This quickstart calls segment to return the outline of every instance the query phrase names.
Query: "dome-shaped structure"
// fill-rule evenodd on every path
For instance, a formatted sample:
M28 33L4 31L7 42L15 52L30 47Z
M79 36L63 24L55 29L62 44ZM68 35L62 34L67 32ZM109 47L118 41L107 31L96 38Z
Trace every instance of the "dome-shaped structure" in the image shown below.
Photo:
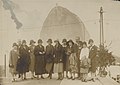
M79 18L80 17L76 17L78 16L74 14L67 9L60 6L57 6L53 8L48 15L45 21L44 22L40 35L40 39L41 37L43 40L47 40L48 38L55 39L60 39L60 40L64 38L71 39L75 39L76 35L78 38L78 35L81 39L82 40L87 40L89 38L89 34L86 29L83 23Z

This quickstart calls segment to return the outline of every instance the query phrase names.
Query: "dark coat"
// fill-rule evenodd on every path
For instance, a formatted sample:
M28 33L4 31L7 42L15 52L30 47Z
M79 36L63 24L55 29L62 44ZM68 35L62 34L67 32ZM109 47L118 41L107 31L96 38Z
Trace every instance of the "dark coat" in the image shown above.
M35 66L35 57L34 53L35 45L29 47L30 51L30 58L31 62L30 63L29 70L32 72L34 72L35 68L34 70Z
M79 74L80 72L80 55L82 47L78 46L80 45L74 44L74 50L76 54L76 59L78 71ZM78 74L78 76L79 76L79 75Z
M89 57L91 61L91 66L90 71L92 72L96 72L97 64L97 46L93 45L95 46L89 47L90 51L89 53Z
M30 58L29 48L26 44L25 48L22 44L19 49L19 54L20 58L18 60L17 64L17 68L16 68L19 73L22 73L29 72Z
M74 53L74 49L73 45L70 49L70 46L67 46L66 50L67 48L66 52L67 56L66 63L66 71L69 71L70 69L70 62L69 58L72 53Z
M59 45L55 45L54 50L55 57L54 58L54 63L63 63L63 48L61 44L57 44Z
M74 52L77 53L78 53L79 46L76 44L73 45L74 49Z
M54 57L54 46L52 45L47 45L46 48L45 58L46 66L46 72L48 73L52 73L53 71L53 67L54 59L53 55Z
M67 57L67 46L63 46L63 65L64 71L66 71L66 67Z
M35 73L36 75L40 75L45 73L45 62L44 55L45 57L44 53L45 55L44 46L41 46L37 45L34 50L35 60Z
M45 59L46 63L53 63L54 57L53 58L54 54L54 46L52 45L47 45L46 48Z

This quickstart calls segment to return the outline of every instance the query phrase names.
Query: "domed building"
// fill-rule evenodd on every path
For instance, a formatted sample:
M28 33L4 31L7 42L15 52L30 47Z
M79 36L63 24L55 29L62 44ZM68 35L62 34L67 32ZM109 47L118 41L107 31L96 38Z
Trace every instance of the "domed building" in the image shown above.
M44 41L48 39L49 38L53 39L53 40L57 39L62 40L64 38L69 39L73 39L74 41L76 37L81 37L79 38L83 41L88 40L90 36L84 25L84 24L80 19L78 16L71 12L67 9L60 6L57 6L55 7L51 10L43 24L42 29L40 34L40 38L44 40Z

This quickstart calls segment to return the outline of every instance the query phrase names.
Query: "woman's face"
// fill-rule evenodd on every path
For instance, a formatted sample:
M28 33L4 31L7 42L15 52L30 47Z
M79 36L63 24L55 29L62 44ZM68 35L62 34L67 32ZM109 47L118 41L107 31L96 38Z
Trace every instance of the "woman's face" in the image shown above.
M17 50L17 46L14 46L13 49L16 50Z
M72 46L73 45L72 42L69 42L69 46Z
M23 45L24 46L27 44L24 42Z
M53 43L49 42L48 41L48 45L51 45Z
M63 45L66 45L66 42L63 42Z
M56 42L54 43L57 45L60 43Z
M87 47L86 44L83 44L83 48L86 48Z
M90 42L90 46L94 45L93 44L93 42Z
M30 44L33 45L35 45L35 43Z
M38 42L38 45L42 45L41 41L39 44Z

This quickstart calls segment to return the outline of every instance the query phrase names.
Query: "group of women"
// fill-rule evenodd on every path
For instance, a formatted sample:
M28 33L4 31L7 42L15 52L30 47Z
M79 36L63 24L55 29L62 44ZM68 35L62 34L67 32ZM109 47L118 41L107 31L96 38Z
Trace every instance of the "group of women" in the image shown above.
M10 59L9 63L10 71L13 77L13 81L15 81L15 77L18 73L19 77L23 80L24 78L26 81L26 72L31 72L31 76L32 80L34 78L40 79L40 76L43 80L44 78L44 74L49 74L48 77L48 78L52 79L52 74L57 73L58 73L58 80L62 80L65 76L65 74L67 78L70 79L74 80L76 78L75 74L77 73L77 78L85 82L87 81L87 76L88 72L91 72L93 81L95 80L96 64L97 48L94 44L94 42L91 38L88 43L90 46L88 47L86 42L82 42L78 36L76 39L76 43L71 40L67 41L66 39L63 39L62 44L57 40L54 41L55 45L54 47L52 44L53 43L52 39L48 39L47 41L48 45L47 44L46 49L42 44L43 42L40 38L38 41L38 45L35 45L36 42L33 40L30 41L30 46L28 47L25 40L23 40L21 44L20 40L17 45L17 43L13 43L13 48L10 52ZM71 73L70 74L70 75L67 74Z

